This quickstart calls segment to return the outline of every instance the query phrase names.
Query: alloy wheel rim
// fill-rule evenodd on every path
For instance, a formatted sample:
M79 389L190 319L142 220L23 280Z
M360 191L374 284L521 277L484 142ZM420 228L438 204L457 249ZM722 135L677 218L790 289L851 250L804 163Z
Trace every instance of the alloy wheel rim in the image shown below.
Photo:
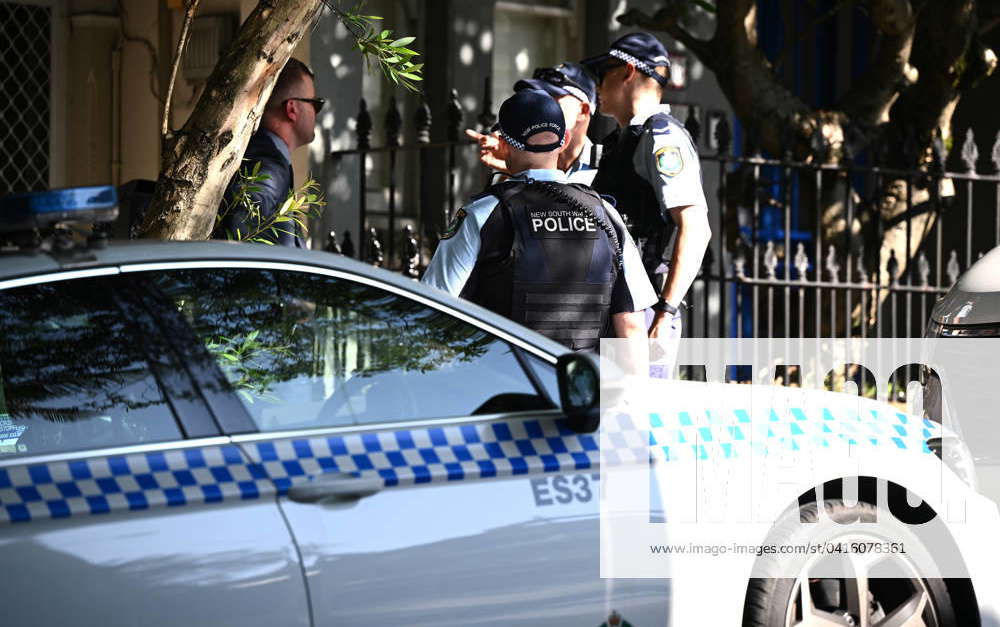
M919 576L912 562L901 554L868 554L845 555L856 578L830 579L809 576L824 556L813 557L807 562L794 583L785 614L785 627L941 627L926 581ZM892 578L869 577L876 567L884 564L886 560L892 560L894 570L907 573L908 577ZM851 536L837 538L836 542L869 541L884 541L880 538ZM832 595L822 592L837 591Z

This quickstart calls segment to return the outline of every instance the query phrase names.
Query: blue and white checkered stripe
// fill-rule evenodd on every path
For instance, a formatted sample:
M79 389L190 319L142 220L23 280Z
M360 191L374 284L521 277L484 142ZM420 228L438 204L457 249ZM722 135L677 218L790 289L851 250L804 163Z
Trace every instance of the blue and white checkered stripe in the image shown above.
M324 472L375 472L390 486L596 469L600 460L596 435L575 433L556 420L521 420L247 443L242 451L234 444L0 468L0 522L15 522L226 501L256 499L286 492L292 486ZM829 446L837 441L864 447L883 446L929 454L926 439L940 434L940 425L900 413L877 412L837 416L827 409L814 416L795 408L752 421L746 411L736 410L727 415L692 416L689 412L657 413L649 416L648 443L632 441L639 430L610 431L606 434L615 450L606 452L612 464L618 451L631 451L639 460L650 455L662 460L730 458L746 454Z
M496 423L474 424L392 432L376 432L347 436L257 443L246 450L254 462L259 463L280 491L284 491L298 479L323 472L377 472L388 486L522 475L537 472L554 472L597 468L599 461L599 449L595 435L578 434L553 420L530 419Z
M0 522L18 522L54 518L238 500L256 499L286 492L293 485L309 481L311 476L326 472L377 472L388 486L522 475L537 472L595 469L599 461L597 440L593 435L577 434L555 420L530 419L443 427L256 442L241 448L233 444L211 447L96 458L0 468Z
M248 464L235 445L105 457L0 468L0 522L20 522L43 518L63 518L75 515L96 515L125 510L138 511L162 506L175 507L196 503L210 503L230 499L254 499L273 489L265 476Z
M641 72L651 77L661 79L654 69L645 62L640 60L636 57L620 49L611 49L608 54L620 60L633 65Z
M670 461L694 458L704 460L721 457L727 459L749 454L765 456L783 451L817 450L845 444L862 448L889 447L893 450L932 454L926 439L941 435L940 425L926 419L905 414L873 410L859 414L856 410L836 414L829 409L813 410L793 408L780 412L770 409L768 415L751 418L748 411L738 409L725 416L711 411L697 417L686 411L650 414L649 443L655 458Z

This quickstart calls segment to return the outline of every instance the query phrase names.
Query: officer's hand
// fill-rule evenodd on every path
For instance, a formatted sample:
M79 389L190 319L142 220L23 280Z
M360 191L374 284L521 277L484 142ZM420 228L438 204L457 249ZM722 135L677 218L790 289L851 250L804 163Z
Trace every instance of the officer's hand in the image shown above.
M654 312L654 314L648 334L650 338L665 337L669 335L671 319L666 312Z
M486 134L482 134L470 129L466 129L465 133L470 138L476 141L480 147L480 160L485 166L498 171L509 174L507 163L507 145L500 141L498 133Z

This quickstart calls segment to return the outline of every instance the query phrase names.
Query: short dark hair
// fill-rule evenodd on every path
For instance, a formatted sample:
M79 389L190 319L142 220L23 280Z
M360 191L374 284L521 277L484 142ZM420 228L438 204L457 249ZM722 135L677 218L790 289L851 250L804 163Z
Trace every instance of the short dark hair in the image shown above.
M268 109L278 108L285 100L299 95L297 89L299 83L307 78L314 79L314 73L305 63L294 58L290 58L279 74L266 107Z

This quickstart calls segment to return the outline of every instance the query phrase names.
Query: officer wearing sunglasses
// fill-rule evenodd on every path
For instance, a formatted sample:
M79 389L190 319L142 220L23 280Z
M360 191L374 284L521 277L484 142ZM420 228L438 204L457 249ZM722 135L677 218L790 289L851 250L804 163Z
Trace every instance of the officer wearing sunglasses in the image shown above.
M669 114L669 106L660 104L670 68L669 55L661 43L649 33L627 34L612 43L608 52L582 61L599 79L598 94L601 112L614 118L621 127L604 142L604 152L593 186L597 191L615 197L619 211L630 219L633 236L639 241L644 267L661 297L648 314L650 337L670 341L680 338L681 322L678 308L699 270L711 235L704 193L702 189L699 156L692 140L682 124ZM664 263L665 251L675 230L676 236L668 264Z
M266 219L279 210L293 188L293 176L291 154L296 148L309 144L313 139L317 116L325 103L325 99L316 97L312 71L303 63L292 57L280 73L264 111L259 128L250 140L241 165L241 171L252 170L259 162L261 174L266 174L267 178L254 185L259 189L250 193L251 200L259 207L260 217ZM238 233L244 237L251 235L282 245L305 248L304 234L295 222L284 222L262 231L260 222L233 201L238 188L238 174L228 186L219 211L220 221L213 236L220 238L232 237Z
M591 118L597 107L596 81L583 66L573 63L563 63L555 67L536 68L531 79L523 79L516 82L513 87L515 92L527 89L543 91L555 99L562 109L569 138L559 154L558 168L566 174L569 182L590 185L596 172L601 149L586 136ZM465 133L480 144L480 160L486 166L503 173L510 174L504 146L495 134L486 135L470 130Z

